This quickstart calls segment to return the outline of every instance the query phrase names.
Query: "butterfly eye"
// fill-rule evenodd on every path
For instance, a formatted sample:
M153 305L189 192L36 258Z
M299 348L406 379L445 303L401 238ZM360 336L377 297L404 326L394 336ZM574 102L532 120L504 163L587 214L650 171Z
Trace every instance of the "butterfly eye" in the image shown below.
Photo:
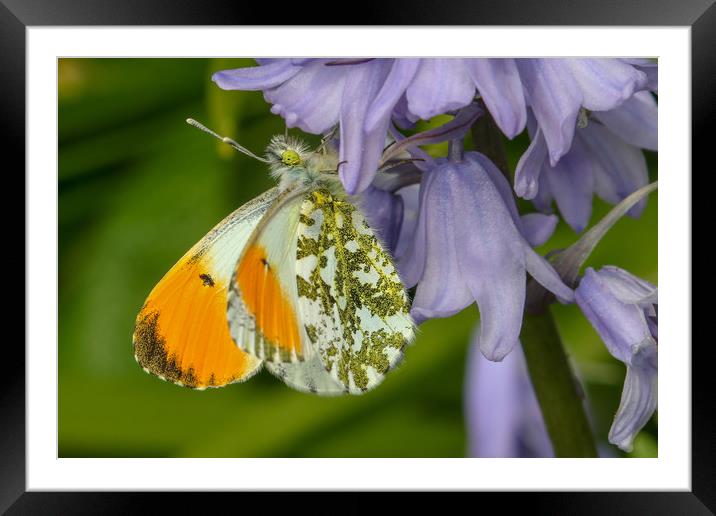
M297 166L301 164L301 158L299 154L295 151L291 149L289 149L282 152L281 156L281 160L284 165L292 167Z

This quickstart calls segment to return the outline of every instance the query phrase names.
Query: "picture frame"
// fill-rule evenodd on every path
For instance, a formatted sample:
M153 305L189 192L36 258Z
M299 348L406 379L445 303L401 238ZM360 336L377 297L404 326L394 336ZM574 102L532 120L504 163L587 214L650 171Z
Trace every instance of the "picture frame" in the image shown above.
M716 71L716 60L713 56L716 24L716 9L711 2L683 2L677 10L669 2L658 0L647 6L635 0L609 6L577 1L567 6L557 2L486 2L475 5L467 1L452 5L450 10L437 8L437 2L402 3L357 10L350 24L468 25L661 26L691 26L692 116L692 168L706 169L707 131L716 100L716 91L711 84ZM5 157L14 156L16 163L24 164L26 157L22 137L25 132L25 102L28 85L25 81L26 29L35 26L202 25L242 25L270 19L277 24L276 15L266 6L235 14L235 6L227 2L192 2L169 6L159 1L115 4L105 0L63 2L4 0L0 6L0 57L5 77L2 100L5 126L9 129L2 143ZM550 513L557 504L573 512L598 514L607 513L616 509L661 514L708 514L716 509L716 497L711 486L714 468L714 422L709 410L714 383L706 368L709 364L707 346L692 347L692 487L690 492L610 493L529 493L504 502L509 505L527 501L539 513ZM0 510L18 514L38 512L51 507L54 512L80 512L82 507L94 511L138 510L143 507L142 497L108 493L91 494L26 491L26 434L25 394L26 382L24 353L17 345L11 352L0 396L4 410L0 444L1 465ZM286 21L313 22L305 11L295 16L286 16ZM186 500L168 501L186 509ZM435 18L426 19L429 12L435 12ZM25 276L33 273L25 264Z

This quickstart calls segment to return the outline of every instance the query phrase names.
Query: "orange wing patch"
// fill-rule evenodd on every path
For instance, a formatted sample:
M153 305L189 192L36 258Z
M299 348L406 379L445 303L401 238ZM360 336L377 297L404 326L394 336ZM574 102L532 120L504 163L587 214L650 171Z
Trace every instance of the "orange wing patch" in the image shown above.
M148 371L168 381L194 388L218 387L248 378L260 367L261 361L239 349L230 336L227 320L227 283L212 274L210 259L207 255L193 255L189 253L170 270L152 291L137 318L133 340L136 360Z
M277 350L282 361L289 361L294 353L297 359L302 360L301 340L298 329L297 319L294 308L284 292L276 272L272 268L268 261L265 249L259 245L255 244L247 248L237 270L236 280L243 304L254 319L257 328L263 336L264 344L267 348L267 360Z

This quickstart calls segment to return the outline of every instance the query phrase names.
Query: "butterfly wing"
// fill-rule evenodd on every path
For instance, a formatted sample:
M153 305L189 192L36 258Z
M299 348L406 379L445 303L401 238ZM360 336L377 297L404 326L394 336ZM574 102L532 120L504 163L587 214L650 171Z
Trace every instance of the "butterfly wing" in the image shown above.
M228 317L231 336L241 349L264 362L267 369L294 389L325 395L343 394L347 389L331 377L319 356L315 351L302 323L298 305L298 287L296 281L296 257L300 214L307 192L301 189L283 193L256 229L237 263L229 291Z
M382 381L385 373L401 359L403 346L414 338L414 324L410 316L407 295L389 254L385 251L359 210L350 202L333 197L327 190L318 189L307 195L300 209L298 228L296 272L300 311L305 331L331 377L350 393L359 394L376 386Z
M182 257L152 290L137 317L133 339L136 361L148 372L168 381L194 388L218 387L247 379L260 369L261 361L237 348L230 335L226 318L227 292L236 261L254 230L277 198L278 191L274 188L239 208L220 223Z
M303 360L306 352L301 334L296 303L296 292L293 270L298 220L303 193L298 191L284 191L252 235L236 264L229 291L228 318L231 335L239 348L262 360L273 362L297 362Z
M289 386L297 390L304 392L308 392L325 396L333 396L345 394L347 390L344 385L335 380L329 373L319 355L315 353L311 357L301 362L291 363L265 362L266 369Z

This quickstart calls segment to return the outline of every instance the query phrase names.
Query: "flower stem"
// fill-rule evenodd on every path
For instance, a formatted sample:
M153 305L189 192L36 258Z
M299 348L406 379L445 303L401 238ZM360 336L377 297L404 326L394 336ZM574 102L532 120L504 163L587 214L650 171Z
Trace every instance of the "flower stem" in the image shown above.
M513 180L509 168L507 160L506 151L503 141L503 137L489 111L485 108L484 115L477 119L471 128L472 138L475 150L485 155L494 163L512 185Z
M464 148L462 139L453 139L448 142L448 153L449 159L453 162L457 163L462 161L464 157Z
M548 309L540 313L526 313L523 323L521 339L531 379L555 453L555 457L597 457L596 450L590 426L585 414L581 386L572 372L552 315Z

